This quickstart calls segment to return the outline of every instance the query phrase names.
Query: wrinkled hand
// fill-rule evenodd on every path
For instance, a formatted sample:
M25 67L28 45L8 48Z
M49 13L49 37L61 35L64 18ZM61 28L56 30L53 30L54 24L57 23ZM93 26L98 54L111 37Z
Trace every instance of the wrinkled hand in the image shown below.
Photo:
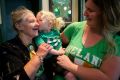
M36 51L37 55L38 55L43 57L43 59L52 48L49 44L45 43L42 43L38 48L37 53Z
M58 56L57 59L58 60L57 63L61 66L66 69L69 69L70 66L73 65L72 61L70 60L68 56L64 55L60 55L62 56Z

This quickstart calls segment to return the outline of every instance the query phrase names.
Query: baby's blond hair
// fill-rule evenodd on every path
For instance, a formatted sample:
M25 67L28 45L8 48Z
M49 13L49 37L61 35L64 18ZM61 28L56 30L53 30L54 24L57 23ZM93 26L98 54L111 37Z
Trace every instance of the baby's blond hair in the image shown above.
M65 26L65 23L62 17L60 17L56 18L55 14L49 11L42 11L44 10L38 12L36 18L37 16L38 21L40 17L43 18L47 19L49 22L50 23L54 26L52 27L55 27L60 30L61 28Z

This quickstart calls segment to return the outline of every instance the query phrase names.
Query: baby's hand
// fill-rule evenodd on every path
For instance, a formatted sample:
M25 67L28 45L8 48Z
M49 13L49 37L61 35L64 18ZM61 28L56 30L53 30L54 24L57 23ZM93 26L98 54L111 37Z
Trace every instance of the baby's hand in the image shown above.
M57 51L60 53L57 55L61 55L65 54L65 48L61 48Z
M65 52L64 48L60 48L59 50L51 49L50 52L51 54L56 55L63 55Z

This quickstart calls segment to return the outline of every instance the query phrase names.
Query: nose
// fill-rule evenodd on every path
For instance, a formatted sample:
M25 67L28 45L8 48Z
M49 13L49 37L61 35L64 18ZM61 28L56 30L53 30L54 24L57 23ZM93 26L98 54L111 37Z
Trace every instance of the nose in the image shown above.
M88 17L88 11L86 9L84 12L84 16Z
M35 23L38 28L40 25L36 20L36 23Z

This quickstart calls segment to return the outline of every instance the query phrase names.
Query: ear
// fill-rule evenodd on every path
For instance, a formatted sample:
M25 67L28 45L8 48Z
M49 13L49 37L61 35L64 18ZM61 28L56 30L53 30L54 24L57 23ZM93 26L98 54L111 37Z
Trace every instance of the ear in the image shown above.
M17 23L15 25L16 29L22 31L20 30L25 30L22 28L25 28L21 25L23 24Z
M48 27L52 27L51 28L53 27L53 23L52 22L48 22Z

